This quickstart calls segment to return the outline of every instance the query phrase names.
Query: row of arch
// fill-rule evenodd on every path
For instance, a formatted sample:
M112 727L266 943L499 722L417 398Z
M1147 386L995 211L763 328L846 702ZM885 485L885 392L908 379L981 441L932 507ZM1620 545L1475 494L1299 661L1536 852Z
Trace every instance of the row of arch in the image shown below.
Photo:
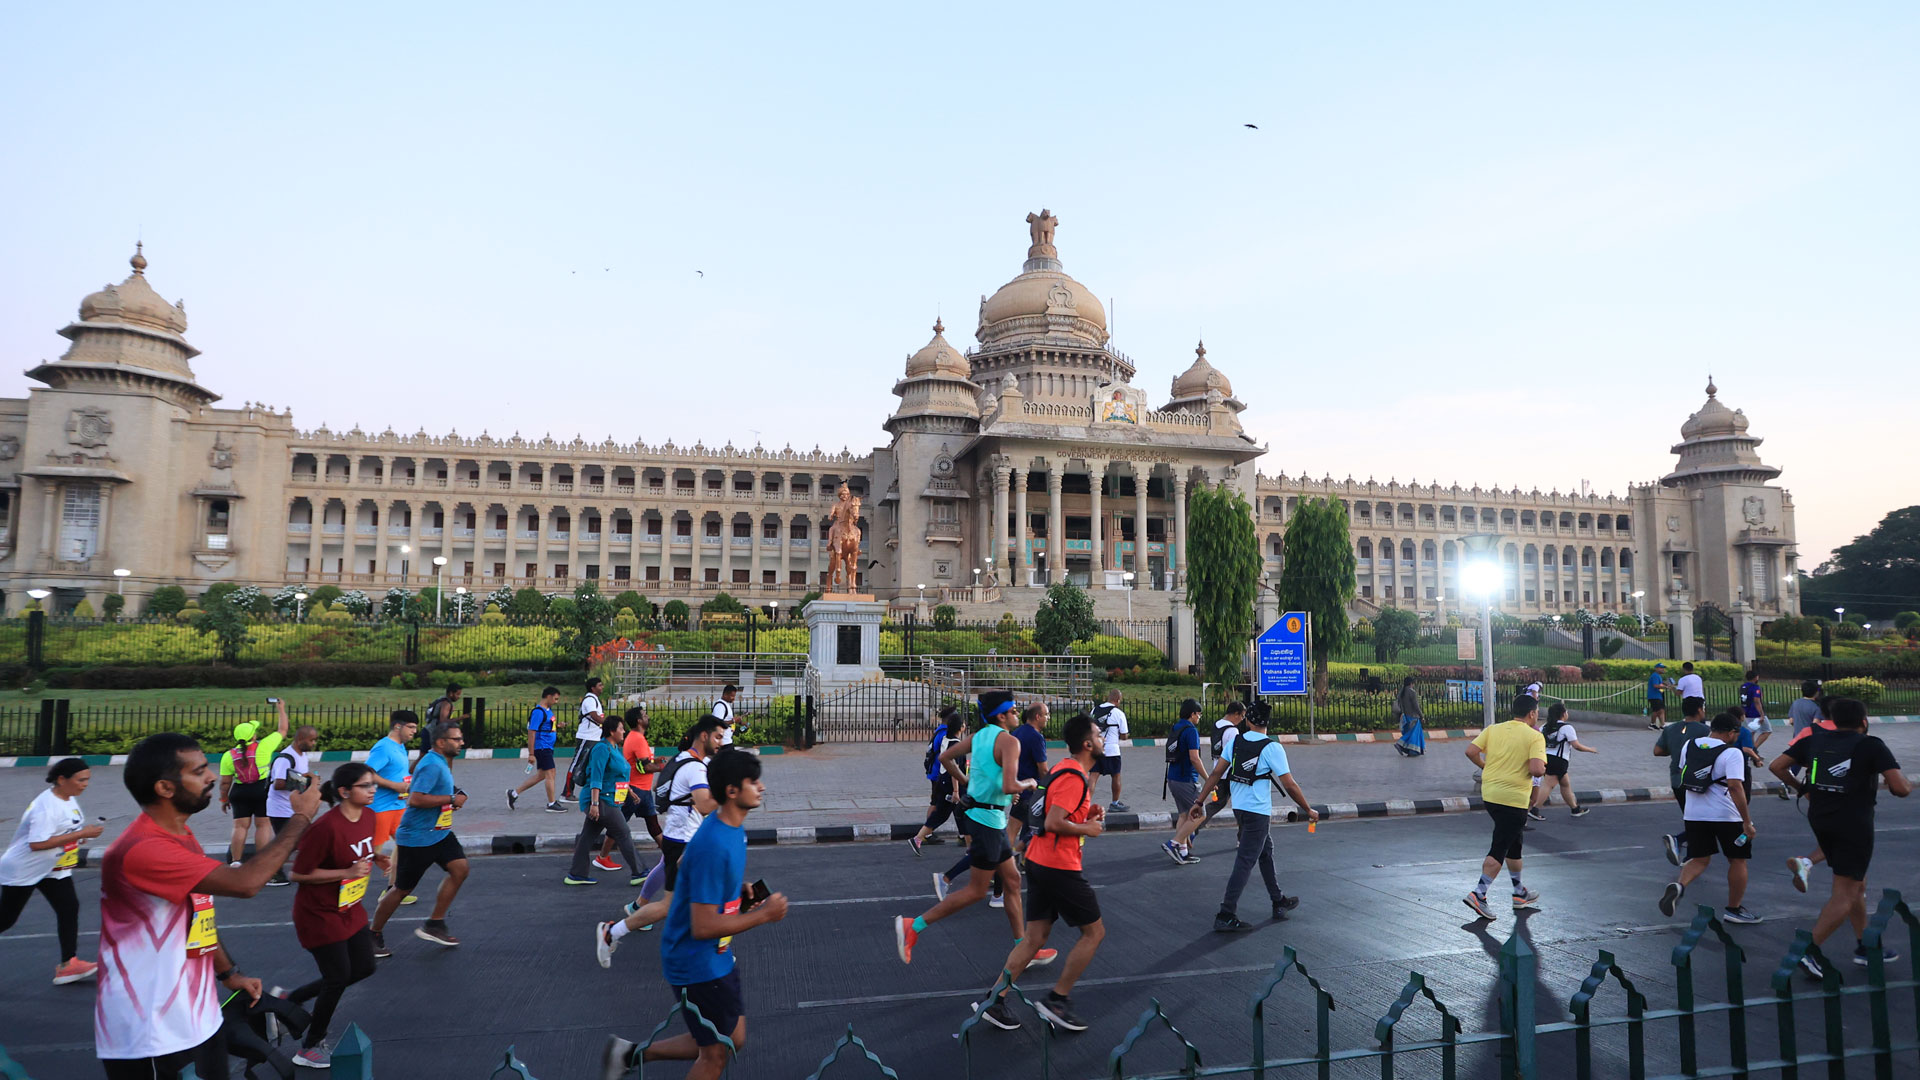
M395 501L385 504L362 498L353 502L351 513L354 534L378 536L383 525L391 538L406 538L416 528L429 537L446 531L457 537L536 538L543 530L552 538L571 538L576 534L659 535L806 540L826 530L825 516L712 511L603 509L554 506L487 504L457 503L448 508L431 501L417 508L411 502ZM332 498L319 503L318 523L323 533L345 534L350 521L347 501ZM314 500L297 496L290 504L286 521L294 532L311 532L316 520ZM868 521L859 522L866 533Z
M1503 560L1509 564L1553 566L1562 565L1588 567L1632 569L1633 554L1630 548L1600 547L1548 546L1506 544L1502 553ZM1357 560L1370 561L1376 558L1389 562L1456 563L1461 555L1463 546L1451 541L1424 540L1417 543L1411 539L1379 538L1361 537L1355 543L1355 553Z
M548 489L589 493L722 496L729 494L765 497L830 498L843 480L854 494L865 495L868 485L866 477L836 473L688 467L644 467L520 461L505 459L388 457L363 455L295 453L290 466L295 482L369 483L389 486Z
M1344 500L1335 500L1348 510L1350 523L1391 525L1396 522L1408 526L1496 530L1520 528L1631 534L1631 515L1606 513L1503 508L1386 502L1349 504ZM1282 497L1266 496L1261 502L1262 509L1271 519L1287 520L1297 509L1299 496Z

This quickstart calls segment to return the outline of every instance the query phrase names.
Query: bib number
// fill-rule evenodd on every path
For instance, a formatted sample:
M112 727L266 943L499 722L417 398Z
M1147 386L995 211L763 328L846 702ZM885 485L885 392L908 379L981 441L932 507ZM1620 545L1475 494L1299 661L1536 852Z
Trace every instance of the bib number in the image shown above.
M725 915L735 914L739 912L741 904L740 900L737 896L719 907L719 913ZM727 954L730 950L731 935L719 938L716 942L716 954Z
M79 860L79 841L73 841L64 845L54 865L54 870L70 870L77 867Z
M214 903L211 895L195 893L192 897L192 915L186 943L186 951L189 958L197 958L210 955L219 948Z
M616 805L623 804L626 800L629 786L628 782L616 782L614 792L614 801Z
M347 879L340 882L338 902L338 908L342 910L361 903L367 891L369 876L362 876L355 878Z
M434 827L441 830L452 828L454 810L451 803L441 809Z

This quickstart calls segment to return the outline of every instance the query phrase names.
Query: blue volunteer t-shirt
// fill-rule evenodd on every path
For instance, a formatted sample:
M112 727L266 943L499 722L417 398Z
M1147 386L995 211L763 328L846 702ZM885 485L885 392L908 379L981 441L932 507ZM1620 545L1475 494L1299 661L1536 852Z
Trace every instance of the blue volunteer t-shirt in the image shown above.
M382 779L398 783L405 781L409 769L408 752L405 746L390 738L381 738L369 752L366 764ZM377 790L371 809L377 813L405 809L405 801L401 795L383 787Z
M1045 737L1029 724L1023 723L1014 728L1013 734L1020 744L1017 779L1040 779L1046 772L1046 762Z
M1657 671L1650 673L1647 685L1646 696L1649 700L1663 700L1663 685L1665 681L1663 673Z
M407 807L396 833L396 844L405 847L427 847L452 834L451 828L441 829L436 826L444 807ZM411 789L414 793L449 796L454 794L455 788L449 764L442 754L430 751L423 755L414 772Z
M927 771L927 777L930 782L938 782L944 773L944 768L939 760L941 754L946 748L949 738L948 729L945 724L939 724L929 742L932 752L932 764Z
M1745 718L1756 719L1761 716L1761 705L1763 694L1759 684L1750 681L1742 684L1740 688L1740 699L1743 706Z
M700 940L692 936L691 905L695 903L716 905L722 914L738 913L743 882L747 843L744 829L726 824L717 813L707 816L683 851L677 869L677 883L662 932L660 948L665 979L670 986L682 987L718 979L729 973L735 965L728 938Z
M1193 767L1189 751L1197 750L1199 746L1198 730L1191 721L1180 720L1169 736L1169 743L1176 745L1177 758L1167 766L1166 779L1173 782L1199 783L1198 771Z
M532 708L526 730L534 733L534 748L550 750L554 748L557 737L553 710L545 707L536 705Z
M1231 733L1223 745L1223 753L1231 761L1233 744L1237 738L1254 738L1263 740L1266 744L1261 751L1256 773L1268 773L1273 777L1271 781L1264 776L1255 783L1239 783L1223 779L1230 787L1231 809L1270 816L1272 812L1272 796L1273 782L1290 771L1286 753L1279 743L1266 736L1250 732L1246 735Z

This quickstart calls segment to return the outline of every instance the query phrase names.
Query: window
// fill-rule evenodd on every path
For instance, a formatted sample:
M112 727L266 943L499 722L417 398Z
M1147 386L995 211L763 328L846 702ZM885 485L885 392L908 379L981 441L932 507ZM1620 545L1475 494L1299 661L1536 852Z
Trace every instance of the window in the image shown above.
M569 575L569 566L565 563L555 563L553 576L558 579L565 580Z
M1360 585L1360 595L1364 598L1371 599L1373 595L1373 589L1370 584Z
M674 535L682 537L691 537L691 529L692 523L690 519L683 518L676 519Z
M506 530L508 526L508 520L506 514L499 514L494 517L493 529L502 531Z
M737 521L732 524L732 531L731 535L735 538L751 539L751 523L743 521Z
M778 581L778 571L772 570L763 570L761 584L770 587L777 587Z
M1402 585L1400 588L1400 598L1403 600L1409 600L1413 599L1413 586L1409 585Z
M643 580L650 583L658 583L660 580L660 568L656 565L645 566Z
M587 564L585 568L585 578L589 580L598 580L600 577L600 566L597 564Z
M776 523L765 523L762 527L762 538L766 540L774 540L776 541L780 539L780 526Z
M1613 599L1613 595L1611 589L1602 589L1602 603L1611 603Z
M1437 597L1437 588L1434 586L1427 586L1425 592L1425 598L1428 600L1435 600Z
M492 565L491 576L495 578L505 578L507 573L505 562L497 562Z
M525 577L530 578L538 578L538 567L536 563L525 563Z
M101 495L98 484L71 484L66 487L62 510L59 550L60 558L66 561L84 561L97 551Z
M1517 599L1516 590L1511 588L1506 590L1506 600L1509 602L1515 602Z
M716 584L720 582L720 571L718 567L706 567L703 573L703 580L705 583Z
M734 569L732 572L732 583L739 585L751 585L750 569Z
M626 581L631 579L631 567L626 565L616 565L614 568L613 580L618 581Z
M805 586L807 583L807 575L806 571L799 570L789 571L789 584L796 586Z
M673 568L673 581L680 583L691 583L691 567L684 567L678 566Z
M470 580L474 575L475 569L475 564L471 561L464 561L462 576Z
M1530 604L1536 602L1536 590L1529 588L1524 591L1525 602Z
M703 523L703 533L704 537L717 538L721 535L721 523L717 520L708 520Z

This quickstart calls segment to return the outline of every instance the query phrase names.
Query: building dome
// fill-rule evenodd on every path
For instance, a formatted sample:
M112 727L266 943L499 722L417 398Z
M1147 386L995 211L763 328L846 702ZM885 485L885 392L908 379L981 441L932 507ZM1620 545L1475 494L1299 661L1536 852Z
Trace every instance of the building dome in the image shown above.
M937 319L933 327L933 336L929 343L908 358L905 370L906 377L912 378L930 375L946 375L966 380L971 374L969 362L963 353L951 345L943 336L944 328L943 323Z
M1022 273L988 297L982 298L976 337L984 345L1023 340L1052 340L1103 347L1109 338L1106 311L1093 291L1064 272L1053 242L1053 231L1059 220L1043 209L1038 215L1028 215L1032 241Z
M1223 399L1233 398L1232 386L1226 376L1211 365L1206 359L1206 351L1202 342L1197 345L1195 359L1189 368L1174 379L1171 387L1172 399L1176 402L1205 398L1210 390L1217 390Z
M1717 388L1710 377L1706 390L1709 399L1700 409L1691 415L1681 428L1682 440L1745 434L1750 423L1742 411L1730 409L1717 399Z
M1749 422L1743 412L1729 408L1717 399L1717 388L1710 377L1707 389L1708 400L1681 426L1682 441L1670 449L1679 459L1674 471L1662 477L1661 484L1671 487L1717 482L1738 483L1765 483L1780 474L1780 468L1764 465L1756 450L1764 440L1748 432Z
M168 303L153 290L144 275L147 263L137 243L136 254L129 260L134 272L120 285L109 285L83 299L78 310L81 322L103 322L129 324L176 335L185 334L187 321L182 305Z

